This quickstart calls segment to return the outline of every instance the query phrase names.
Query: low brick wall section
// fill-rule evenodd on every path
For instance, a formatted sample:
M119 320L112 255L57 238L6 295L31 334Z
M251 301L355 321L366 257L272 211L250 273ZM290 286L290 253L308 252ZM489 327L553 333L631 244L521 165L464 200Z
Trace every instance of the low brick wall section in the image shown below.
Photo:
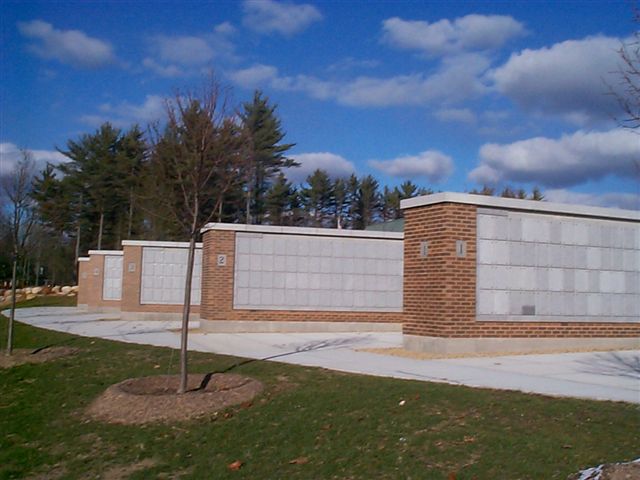
M202 320L221 321L270 321L293 322L361 322L392 323L401 323L403 316L401 311L386 312L364 311L277 310L269 309L244 309L234 308L234 268L236 261L236 231L208 229L203 236L203 265L201 315Z
M103 300L104 270L105 254L91 251L89 257L84 257L79 260L79 277L78 284L79 288L78 297L78 305L96 311L104 310L108 311L120 309L121 301L117 300Z
M407 335L448 338L521 337L543 338L640 337L640 322L578 322L547 321L543 322L476 320L477 206L469 203L443 202L409 208L405 206L404 291L404 316L403 333ZM466 241L466 256L459 257L455 246L458 240ZM428 241L428 253L423 257L421 244Z

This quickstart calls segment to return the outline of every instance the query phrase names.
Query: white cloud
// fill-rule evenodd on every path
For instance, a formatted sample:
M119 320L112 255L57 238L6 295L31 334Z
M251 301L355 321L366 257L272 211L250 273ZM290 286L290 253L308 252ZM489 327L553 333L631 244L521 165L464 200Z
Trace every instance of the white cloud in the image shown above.
M214 28L214 32L221 35L228 36L232 35L236 33L236 29L230 22L226 21L215 26Z
M512 38L525 34L524 25L509 16L472 14L452 20L443 19L433 23L425 21L411 21L395 17L383 20L383 41L398 48L418 50L431 55L442 55L465 51L479 51L499 48Z
M460 109L450 108L446 108L444 109L440 109L435 112L435 117L442 121L451 122L455 122L471 124L475 123L477 120L476 116L474 112L467 108Z
M346 57L330 65L327 69L329 71L347 71L357 69L368 69L377 67L380 65L380 61L376 60L366 59L357 59L353 57Z
M526 49L518 53L514 53L508 61L492 73L496 88L503 94L511 98L524 109L536 112L564 115L567 120L580 124L595 118L606 119L617 111L616 97L608 94L608 84L618 83L614 73L619 70L617 50L621 47L621 40L616 38L597 36L578 40L569 40L539 49Z
M640 142L637 134L621 129L600 132L592 132L578 131L570 135L564 135L558 139L538 137L507 144L485 144L480 149L480 165L469 174L470 179L479 183L495 184L502 181L531 182L553 187L564 187L578 184L591 180L598 180L610 175L633 178L638 175L638 159L640 159Z
M276 67L260 64L247 68L231 72L227 75L235 83L246 88L260 87L259 86L288 91L300 91L318 99L333 99L342 105L369 107L379 107L417 105L432 103L453 103L484 94L486 87L479 78L489 66L489 61L484 56L475 54L466 54L445 59L440 67L430 75L421 74L403 75L385 78L361 76L349 81L339 81L325 80L306 75L288 76L281 76Z
M345 84L338 92L338 101L343 104L357 106L387 106L420 105L431 103L454 103L483 94L486 90L480 79L481 74L489 67L489 62L486 57L476 54L466 54L446 58L436 71L430 74L418 74L397 76L388 78L360 77Z
M551 189L544 192L545 199L551 202L588 205L606 207L619 208L631 210L640 210L640 195L635 193L611 192L597 194L576 192L564 189Z
M268 65L257 64L247 68L233 71L227 74L231 80L231 81L240 86L246 88L252 88L267 84L278 78L278 71L276 67Z
M214 57L214 51L205 38L194 36L173 36L159 35L152 38L152 41L161 61L185 66L202 65L211 61Z
M6 142L0 144L0 176L11 174L16 164L23 158L23 154L20 148L12 143ZM25 149L31 157L35 165L36 173L44 169L48 162L56 165L70 160L58 151Z
M165 98L157 95L146 95L144 103L137 105L125 101L116 105L104 104L99 107L100 113L81 116L81 121L89 125L97 127L105 122L109 122L118 127L126 128L135 123L146 124L159 120L164 116L166 108Z
M279 2L272 0L246 0L243 4L243 9L244 13L243 24L247 27L259 33L277 33L288 36L301 32L313 23L322 20L323 17L321 13L315 6L308 4L296 4L285 2Z
M230 38L235 32L235 27L227 21L215 26L211 32L197 35L156 35L148 39L150 55L143 60L143 66L161 76L175 77L202 73L201 67L209 65L214 59L236 61L234 52L235 47Z
M114 63L116 59L111 44L102 40L90 37L80 30L62 30L56 29L49 23L39 20L34 20L29 22L18 22L18 29L23 36L34 41L28 46L32 52L44 59L54 60L80 68L98 68Z
M428 179L432 182L438 182L449 176L453 171L453 160L448 156L436 150L427 150L416 155L410 156L403 156L390 160L371 160L368 162L370 166L388 175L408 179L412 179L418 177L423 177Z
M175 65L171 64L167 65L163 65L148 57L143 60L143 66L146 68L163 77L173 78L181 76L184 74L183 70L179 67Z
M321 169L325 171L333 178L345 178L356 172L354 164L343 157L339 155L327 152L316 152L312 153L306 153L289 156L301 165L298 167L293 167L286 169L284 173L291 182L296 183L301 183L317 169Z

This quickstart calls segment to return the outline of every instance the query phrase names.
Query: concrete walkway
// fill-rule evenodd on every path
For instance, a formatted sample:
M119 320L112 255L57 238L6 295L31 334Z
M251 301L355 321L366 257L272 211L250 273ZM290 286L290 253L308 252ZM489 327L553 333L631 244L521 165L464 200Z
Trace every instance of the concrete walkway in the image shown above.
M398 347L402 345L402 335L398 333L257 333L231 334L201 333L196 331L189 334L189 350L209 352L309 366L322 367L340 371L398 378L449 383L469 386L510 390L558 396L640 403L640 349L631 351L532 355L432 360L419 360L355 351L362 348ZM118 314L102 314L90 313L71 307L44 307L40 308L17 309L16 320L35 326L84 336L97 337L133 343L179 348L180 336L174 329L179 328L179 321L122 321Z

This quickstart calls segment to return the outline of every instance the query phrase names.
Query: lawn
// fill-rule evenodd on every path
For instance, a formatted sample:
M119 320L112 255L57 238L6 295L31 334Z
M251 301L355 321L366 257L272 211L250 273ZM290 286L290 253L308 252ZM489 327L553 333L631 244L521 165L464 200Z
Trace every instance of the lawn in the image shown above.
M242 363L241 359L220 355L192 353L190 357L192 372L232 371L262 380L267 390L252 403L189 422L141 427L109 425L88 420L83 413L88 404L108 386L125 378L177 372L178 354L173 350L79 337L16 324L15 348L34 348L56 344L81 348L80 354L42 364L23 365L0 371L0 478L92 478L325 479L410 479L562 479L582 468L604 462L631 460L640 456L640 412L637 406L621 403L549 398L542 396L348 374L270 362L255 361ZM6 318L0 318L0 346L6 342ZM229 470L228 465L239 460L243 465L237 470ZM71 300L57 299L59 305Z

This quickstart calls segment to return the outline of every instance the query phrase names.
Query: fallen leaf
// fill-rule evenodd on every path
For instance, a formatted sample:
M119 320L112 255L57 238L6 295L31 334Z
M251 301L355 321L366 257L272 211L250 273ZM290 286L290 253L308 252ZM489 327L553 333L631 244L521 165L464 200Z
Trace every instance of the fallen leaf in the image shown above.
M321 429L327 431L325 430L330 430L332 428L332 424L326 424L322 426Z
M476 438L473 436L464 436L463 441L465 443L472 443L476 441Z
M228 419L234 416L233 415L231 412L225 412L223 416L226 419Z
M237 460L227 465L227 468L232 471L236 471L240 469L243 466L243 462Z
M406 402L405 400L401 400L399 403L399 406L404 406Z
M448 480L456 480L456 473L453 472L448 475Z
M569 444L566 444L561 447L564 449L569 449L573 448L573 446Z
M299 457L290 461L289 460L289 464L297 464L302 465L308 463L309 460L308 457Z

